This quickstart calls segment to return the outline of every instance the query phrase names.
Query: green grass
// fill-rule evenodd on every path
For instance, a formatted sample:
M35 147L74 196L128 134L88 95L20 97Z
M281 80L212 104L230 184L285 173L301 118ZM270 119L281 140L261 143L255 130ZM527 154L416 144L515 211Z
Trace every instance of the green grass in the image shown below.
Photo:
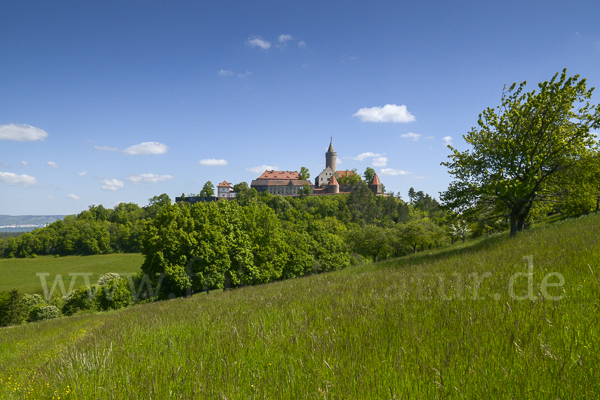
M382 263L358 266L339 272L175 300L134 307L117 312L66 318L0 330L0 396L7 398L64 399L199 399L404 399L408 398L475 399L594 399L600 397L600 215L535 228L515 238L500 236ZM533 256L533 300L511 299L509 284L512 274L528 271L523 256ZM563 274L564 287L548 287L548 296L566 296L560 300L549 300L543 296L539 285L546 274L553 272ZM516 280L515 296L527 294L527 277ZM481 275L490 273L477 290L472 274Z
M91 283L95 283L101 275L109 272L126 273L138 273L143 262L143 256L139 254L110 254L108 255L80 256L69 256L57 258L50 256L20 259L16 258L8 259L0 259L0 291L7 291L15 288L26 293L42 293L42 287L40 278L36 273L48 273L47 280L48 289L50 289L57 274L61 275L67 290L71 279L68 273L94 273L90 278ZM77 277L75 281L75 288L84 284L83 277Z

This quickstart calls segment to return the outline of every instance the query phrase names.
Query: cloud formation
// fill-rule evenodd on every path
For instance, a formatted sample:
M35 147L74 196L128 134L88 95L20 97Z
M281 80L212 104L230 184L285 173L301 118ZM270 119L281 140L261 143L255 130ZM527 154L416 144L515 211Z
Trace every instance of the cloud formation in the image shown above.
M377 157L373 158L373 163L372 165L376 167L385 167L387 164L388 159L386 157L380 156L381 157Z
M27 165L28 167L28 162L24 161L21 161L20 163L21 165L26 167Z
M221 69L218 73L219 75L224 76L229 76L233 75L233 71L229 70L225 70Z
M82 198L74 194L70 194L66 196L68 198L74 200L79 200Z
M228 164L228 161L224 159L203 159L199 161L199 164L205 166L224 166Z
M78 173L79 176L83 176L87 175L88 172L87 171L83 171Z
M287 34L282 34L278 37L278 41L281 43L286 43L286 42L291 40L294 38L291 35Z
M24 175L18 175L13 173L5 172L0 172L0 182L8 184L12 186L19 186L28 187L37 184L37 180L35 177L23 174Z
M446 136L442 138L442 139L446 145L452 145L452 140L454 139L450 136Z
M246 172L247 171L254 173L262 173L266 171L277 170L278 170L278 166L262 165L260 166L253 167L249 168L246 168Z
M130 181L135 184L137 184L141 182L145 182L156 183L160 181L165 181L171 179L173 179L173 176L169 175L160 175L149 173L147 174L142 174L132 175L127 178Z
M271 43L262 39L260 36L254 36L249 38L245 43L251 47L258 47L264 50L266 50L270 48L271 47Z
M299 49L300 48L302 48L306 47L306 43L304 41L300 41L298 44Z
M116 179L104 179L101 183L102 183L102 185L101 189L107 191L115 191L120 189L124 187L124 182L120 180Z
M59 167L57 163L52 161L48 161L47 164L49 166L53 168L57 168Z
M155 155L167 153L168 149L167 145L157 142L144 142L137 145L131 146L124 150L125 153L131 155Z
M408 111L405 105L388 104L382 107L361 108L352 116L359 117L364 122L382 122L405 123L415 121L415 117Z
M115 151L113 152L119 151L119 149L115 147L104 146L100 146L96 145L93 147L98 150L105 151Z
M410 133L402 134L401 133L401 138L409 139L415 141L419 140L422 136L422 135L416 133L408 132Z
M19 142L43 140L48 136L48 133L43 130L29 125L23 124L16 124L12 123L7 125L0 125L0 140L8 140L19 141Z
M409 172L397 169L385 168L383 169L380 170L380 171L382 175L390 176L405 175L411 174L411 172Z
M372 158L372 160L373 166L378 167L383 167L387 165L387 161L388 161L387 157L381 156L380 154L376 153L369 152L365 152L360 154L352 159L359 161L363 161L368 158Z

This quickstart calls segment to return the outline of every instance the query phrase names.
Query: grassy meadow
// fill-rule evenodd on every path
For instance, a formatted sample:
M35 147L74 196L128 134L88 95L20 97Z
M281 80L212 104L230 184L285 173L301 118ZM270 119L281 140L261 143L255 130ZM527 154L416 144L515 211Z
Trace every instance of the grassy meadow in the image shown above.
M140 267L143 262L143 256L139 254L109 254L107 255L75 256L58 257L44 256L33 258L20 258L0 259L0 291L6 291L14 289L27 293L42 293L42 287L40 278L36 273L49 273L46 278L49 290L51 288L57 274L61 274L67 289L71 278L68 273L94 273L90 278L91 283L95 283L101 275L109 272L126 273L136 273L140 271ZM81 276L75 279L75 289L85 283Z
M600 398L600 214L535 228L513 238L498 236L381 263L361 265L338 272L148 304L114 312L84 315L0 329L0 397L11 399L398 399L416 398L465 399L591 399Z

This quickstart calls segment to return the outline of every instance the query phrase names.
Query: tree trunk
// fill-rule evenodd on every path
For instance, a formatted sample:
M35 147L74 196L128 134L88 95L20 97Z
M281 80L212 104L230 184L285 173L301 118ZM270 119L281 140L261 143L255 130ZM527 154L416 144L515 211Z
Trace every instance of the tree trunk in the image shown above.
M597 197L597 202L595 212L597 213L600 209L600 196Z
M518 217L515 215L511 214L510 217L510 236L516 236L518 229L518 225L517 227L518 221Z

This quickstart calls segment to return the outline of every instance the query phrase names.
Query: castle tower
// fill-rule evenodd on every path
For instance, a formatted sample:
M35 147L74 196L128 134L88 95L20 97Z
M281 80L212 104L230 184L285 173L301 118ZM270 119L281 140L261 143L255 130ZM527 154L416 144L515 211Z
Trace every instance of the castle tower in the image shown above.
M326 154L326 168L330 167L333 171L337 171L337 154L334 149L332 142L332 139L331 139L329 148Z
M339 184L334 174L331 178L330 182L328 184L327 188L329 193L338 194L339 192Z
M383 186L380 181L376 173L373 178L371 183L370 183L369 187L375 195L376 194L382 194L383 192Z

